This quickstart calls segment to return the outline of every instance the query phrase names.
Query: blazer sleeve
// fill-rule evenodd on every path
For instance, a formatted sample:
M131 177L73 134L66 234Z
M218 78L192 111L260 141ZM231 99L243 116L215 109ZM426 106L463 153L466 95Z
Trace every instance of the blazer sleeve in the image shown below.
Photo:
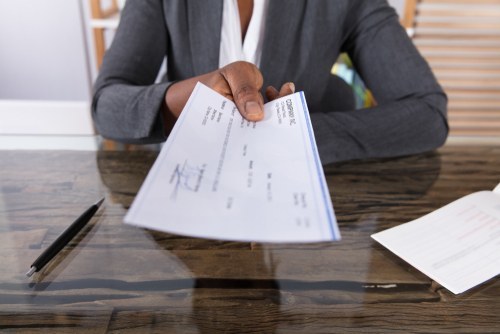
M363 158L400 156L418 153L435 149L444 143L448 134L447 113L447 97L436 80L430 68L418 51L400 24L396 12L384 0L357 1L350 1L350 7L344 26L345 39L342 47L350 56L356 69L377 100L377 106L353 111L313 113L311 117L317 139L319 152L324 164L338 161Z
M167 32L163 13L162 2L158 0L128 0L122 13L118 29L111 45L105 56L97 79L95 83L92 104L92 114L97 131L104 137L127 143L143 144L163 141L165 137L161 113L165 93L171 82L154 84L167 50Z

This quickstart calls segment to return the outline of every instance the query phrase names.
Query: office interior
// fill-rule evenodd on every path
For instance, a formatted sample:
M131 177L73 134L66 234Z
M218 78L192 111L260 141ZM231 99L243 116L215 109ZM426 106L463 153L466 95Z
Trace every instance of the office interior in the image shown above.
M448 96L449 136L444 146L434 151L401 157L348 161L324 165L310 171L323 178L328 188L322 194L332 204L342 240L317 243L267 243L201 238L124 224L124 219L157 158L162 145L126 145L104 139L95 131L90 112L92 89L103 55L112 41L125 0L0 0L0 264L0 333L378 333L500 333L500 276L496 275L458 295L375 240L371 235L404 225L445 207L449 203L483 191L498 197L492 190L500 187L500 0L388 0L400 17L400 23L425 58ZM472 236L481 242L436 263L455 268L457 281L464 275L454 261L474 252L480 253L500 245L500 206L496 205L496 218L488 219L472 210L468 212L479 220L479 228L466 226L427 232L425 237L444 237L423 251L434 252L448 235ZM34 262L84 210L103 197L104 203L88 222L42 269L27 278L26 274ZM331 70L352 86L359 109L374 103L369 91L343 54ZM498 267L498 251L494 251L466 267L472 274ZM249 201L255 211L264 211Z

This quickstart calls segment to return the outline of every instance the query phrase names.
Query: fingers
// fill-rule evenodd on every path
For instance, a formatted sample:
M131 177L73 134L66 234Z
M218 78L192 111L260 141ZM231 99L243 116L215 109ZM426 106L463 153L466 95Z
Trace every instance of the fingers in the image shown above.
M250 121L258 121L263 119L264 115L264 102L260 90L263 84L263 78L261 73L257 67L249 62L239 61L230 64L217 71L217 75L213 77L215 81L210 86L215 89L220 93L233 100L241 114L244 118ZM295 86L293 82L288 82L282 85L280 91L271 86L267 87L265 94L268 100L271 101L281 97L295 93Z
M267 87L266 90L265 95L266 93L266 98L270 101L272 101L278 98L295 93L295 86L293 82L289 82L284 84L283 84L279 92L278 91L277 89L271 86Z
M221 74L225 79L232 93L233 99L238 109L244 118L250 121L257 121L262 120L264 116L263 105L263 98L260 92L263 82L262 75L256 66L250 63L244 62L235 62L221 69Z
M280 90L279 97L284 97L282 96L290 95L295 93L295 86L293 82L290 82L283 84Z
M278 98L279 96L279 92L276 88L272 86L268 86L266 89L265 94L268 101L272 101Z

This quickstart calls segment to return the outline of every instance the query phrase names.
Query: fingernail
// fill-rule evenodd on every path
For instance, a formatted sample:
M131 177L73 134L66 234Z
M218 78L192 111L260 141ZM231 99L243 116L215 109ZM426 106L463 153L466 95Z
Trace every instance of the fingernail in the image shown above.
M248 115L256 115L261 113L262 111L261 107L260 106L257 102L253 101L247 101L245 105L245 113Z
M289 85L289 89L293 92L291 93L295 93L295 86L293 82L291 82L287 85Z

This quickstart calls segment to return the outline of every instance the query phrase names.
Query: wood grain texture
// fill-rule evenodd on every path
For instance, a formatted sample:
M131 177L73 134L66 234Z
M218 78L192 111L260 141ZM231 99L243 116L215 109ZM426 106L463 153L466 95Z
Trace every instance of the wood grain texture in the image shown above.
M122 219L158 153L149 151L109 152L0 151L0 332L13 333L398 333L500 333L500 281L498 277L461 295L453 295L372 240L370 234L415 219L469 193L492 188L500 182L500 147L448 146L436 152L395 159L360 161L325 166L325 173L343 239L337 243L297 244L254 244L190 238L123 225ZM106 197L105 205L82 232L40 273L30 280L24 274L33 260L85 209L102 195Z

